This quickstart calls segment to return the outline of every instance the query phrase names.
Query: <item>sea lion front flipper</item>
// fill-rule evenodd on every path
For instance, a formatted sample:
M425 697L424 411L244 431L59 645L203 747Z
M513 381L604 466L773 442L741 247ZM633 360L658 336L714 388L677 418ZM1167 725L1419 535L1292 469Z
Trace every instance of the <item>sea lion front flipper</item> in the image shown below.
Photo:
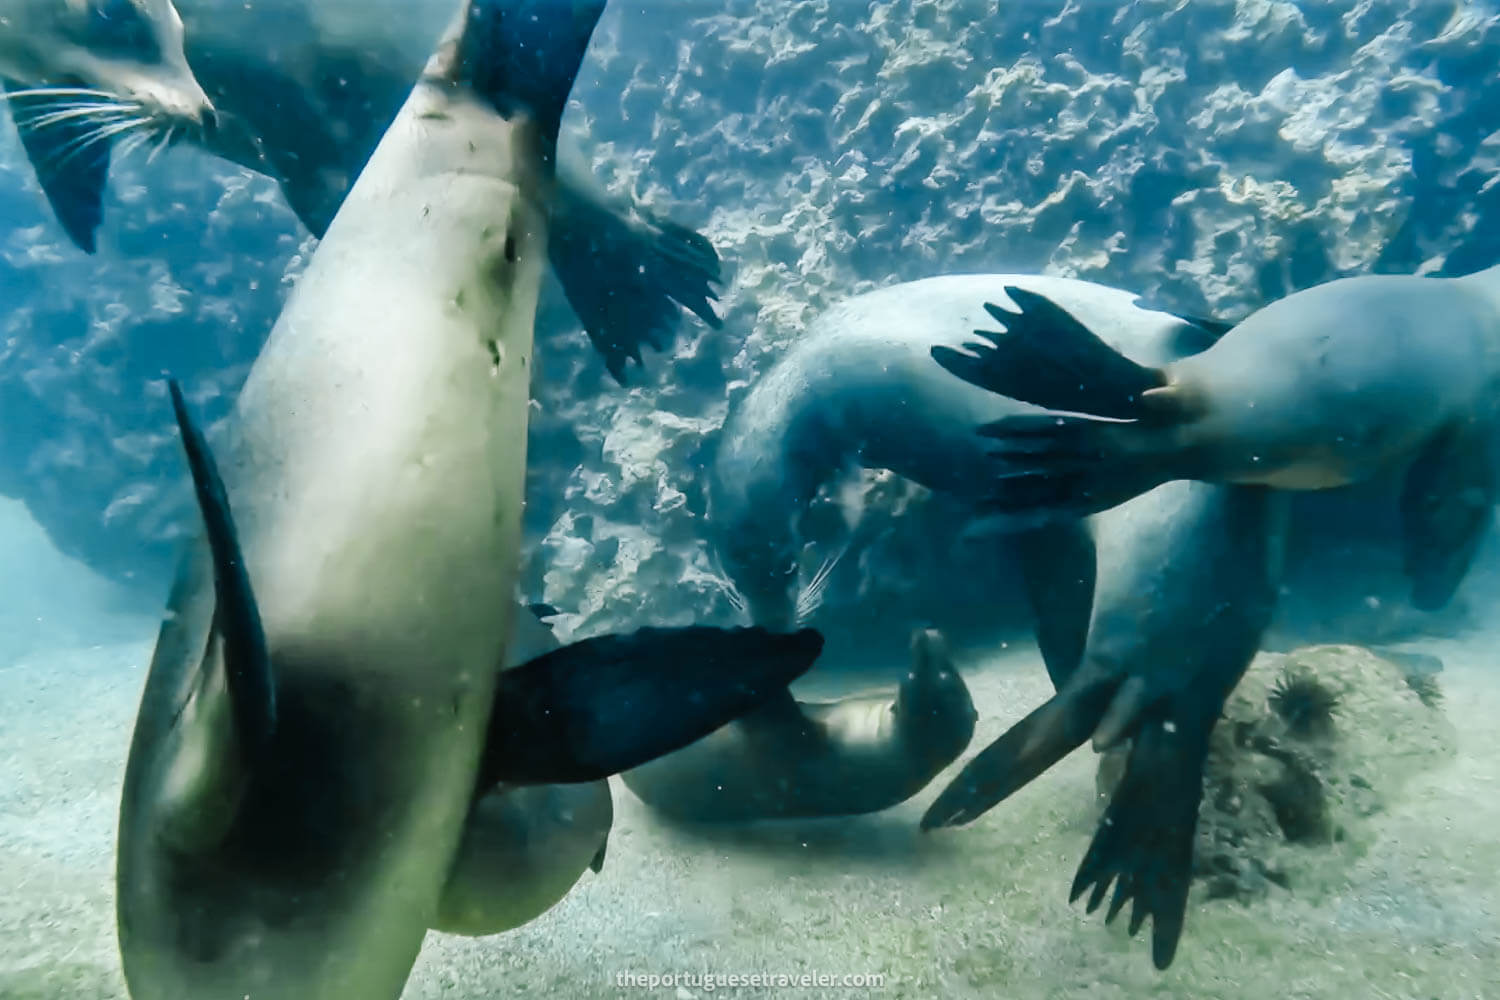
M60 226L77 247L90 255L97 251L97 231L103 220L103 196L108 180L111 155L111 139L101 136L101 124L96 118L74 116L46 118L50 114L60 114L76 107L77 97L18 96L10 99L11 112L24 150L33 167L38 182ZM2 81L7 94L16 94L29 89L9 78Z
M723 325L711 305L723 280L720 258L712 243L700 233L656 216L636 206L608 204L579 152L564 136L559 145L559 163L548 245L549 258L567 299L614 380L623 385L626 365L631 360L642 366L642 345L664 352L670 348L681 308L686 308L715 330Z
M214 627L222 643L222 655L238 741L252 760L267 749L276 729L276 689L267 643L223 483L204 434L189 415L179 383L173 378L168 384L176 419L191 471L193 483L213 561L216 599Z
M1117 888L1105 921L1110 922L1128 900L1135 899L1129 930L1133 936L1148 915L1152 918L1152 957L1157 970L1165 970L1172 963L1184 923L1192 872L1193 845L1203 790L1203 771L1213 719L1207 729L1199 723L1180 721L1168 729L1165 719L1154 719L1136 732L1125 769L1072 884L1069 901L1076 901L1086 889L1093 888L1087 907L1089 913L1098 907L1112 880Z
M606 857L608 845L608 836L607 833L597 852L591 860L589 864L590 869L596 874L601 873Z
M1402 543L1404 571L1412 583L1411 602L1418 610L1434 612L1447 605L1467 573L1492 518L1496 497L1496 483L1490 444L1492 425L1485 423L1462 423L1439 433L1414 460L1407 471L1400 503L1403 531Z
M1099 676L1081 680L1076 675L1064 690L1023 719L968 762L926 811L920 824L922 830L961 825L971 822L1035 779L1087 740L1110 704L1120 678Z
M1093 534L1087 520L1060 521L1017 534L1013 542L1020 564L1023 585L1035 620L1036 639L1046 669L1056 691L1061 691L1081 662L1086 643L1096 584L1097 564Z
M500 782L516 784L567 783L598 780L633 768L697 741L762 704L810 668L822 651L823 637L813 628L778 634L759 627L730 628L693 626L672 629L646 628L630 634L595 637L554 650L500 674L480 771L480 788Z

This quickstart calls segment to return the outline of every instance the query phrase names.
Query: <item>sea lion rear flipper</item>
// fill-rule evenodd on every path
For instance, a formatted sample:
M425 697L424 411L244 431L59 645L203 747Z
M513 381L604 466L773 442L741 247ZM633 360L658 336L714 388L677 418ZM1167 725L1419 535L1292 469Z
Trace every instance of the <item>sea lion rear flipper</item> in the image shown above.
M1113 880L1117 887L1105 920L1110 923L1127 901L1135 899L1128 932L1134 936L1147 916L1152 917L1152 954L1155 967L1164 971L1172 962L1184 923L1192 872L1193 845L1203 789L1203 771L1211 728L1179 722L1170 731L1163 720L1154 720L1137 731L1123 777L1116 788L1070 889L1070 903L1092 887L1086 910L1095 911Z
M596 874L601 873L606 857L608 845L608 837L607 833L605 838L589 865L590 869Z
M548 246L551 263L568 301L614 380L622 385L628 360L640 365L643 344L661 352L670 349L681 306L716 330L723 325L710 303L719 297L714 286L722 284L721 261L711 242L701 234L631 206L611 206L593 189L594 183L585 166L569 158L570 147L563 146Z
M223 483L205 437L188 412L179 383L174 378L167 383L213 560L216 600L214 627L221 641L227 688L239 743L252 760L267 748L276 728L276 689L267 644Z
M563 647L501 673L480 770L480 788L502 781L515 784L568 783L596 780L631 769L691 744L764 703L810 668L822 650L823 638L814 628L776 634L760 627L726 628L694 626L671 629L648 628L626 635L596 637Z
M963 344L969 355L945 346L932 346L929 354L946 370L964 380L995 393L1048 409L1123 419L1138 419L1145 414L1144 395L1168 386L1164 371L1141 366L1111 348L1069 313L1044 296L1010 285L1004 290L1021 310L1013 313L987 302L984 309L1005 327L1004 332L973 331L988 342Z
M1419 611L1437 611L1446 606L1466 575L1493 516L1496 494L1495 473L1490 441L1493 428L1489 423L1464 423L1440 432L1415 459L1407 471L1400 503L1403 528L1402 542L1404 571L1412 583L1411 602Z
M970 761L929 807L920 823L922 830L968 824L1035 779L1088 739L1109 705L1119 681L1115 678L1101 678L1080 682L1076 680L1063 691L1023 719Z
M76 105L77 97L24 96L11 98L11 111L23 149L32 165L39 184L60 226L78 248L91 255L97 250L97 230L102 225L104 191L107 185L111 153L111 139L99 136L101 126L97 118L71 116L42 120L47 114L67 111ZM8 77L3 84L7 93L14 94L29 89Z

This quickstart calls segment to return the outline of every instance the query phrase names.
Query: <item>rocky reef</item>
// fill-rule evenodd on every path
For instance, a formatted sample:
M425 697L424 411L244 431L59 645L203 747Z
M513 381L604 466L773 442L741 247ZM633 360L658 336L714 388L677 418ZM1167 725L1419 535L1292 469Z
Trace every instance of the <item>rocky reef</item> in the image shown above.
M1441 661L1432 656L1343 645L1323 645L1258 656L1230 699L1213 734L1195 848L1196 894L1205 898L1253 899L1271 892L1317 893L1369 847L1379 831L1379 818L1402 794L1410 780L1452 760L1457 751L1456 733L1442 710ZM1096 782L1102 807L1124 767L1124 750L1102 755Z
M527 531L533 551L526 596L558 605L578 631L731 616L703 542L698 450L733 400L821 308L875 286L950 271L1050 271L1132 288L1169 307L1234 319L1285 293L1338 276L1367 272L1462 273L1500 260L1500 19L1493 4L1383 0L1156 0L998 4L985 0L800 0L778 3L611 5L571 112L593 137L598 175L711 238L729 266L722 334L686 317L671 356L653 355L627 391L613 386L554 289L541 312ZM63 550L157 600L179 536L192 520L161 376L182 376L212 419L224 414L311 246L269 181L184 150L118 166L99 256L79 255L49 219L10 129L0 152L0 202L11 225L0 239L0 282L10 306L0 340L0 493L24 500ZM824 613L834 619L899 607L890 634L953 603L932 582L962 572L990 614L1004 603L1006 570L968 543L945 501L883 476L865 482L873 541L831 580Z

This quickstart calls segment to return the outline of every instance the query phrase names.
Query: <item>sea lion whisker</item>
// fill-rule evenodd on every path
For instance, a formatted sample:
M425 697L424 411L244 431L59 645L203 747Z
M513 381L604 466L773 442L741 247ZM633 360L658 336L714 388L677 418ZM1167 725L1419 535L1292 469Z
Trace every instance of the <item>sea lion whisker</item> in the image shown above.
M145 119L136 118L120 122L105 124L59 147L54 156L47 164L52 170L58 170L89 148L114 136L148 124Z
M33 130L39 130L80 118L97 120L101 122L120 120L139 110L125 108L118 105L95 104L36 114L30 117L15 115L17 127Z
M26 98L83 96L113 99L118 99L118 95L108 91L89 88L47 87L7 91L0 95L0 102Z
M821 565L798 598L796 609L797 620L799 624L812 615L821 605L828 581L833 571L850 548L853 540L851 535L832 556L825 558Z
M160 134L160 140L157 144L147 156L147 164L153 163L157 156L171 144L176 127L175 124L169 126Z

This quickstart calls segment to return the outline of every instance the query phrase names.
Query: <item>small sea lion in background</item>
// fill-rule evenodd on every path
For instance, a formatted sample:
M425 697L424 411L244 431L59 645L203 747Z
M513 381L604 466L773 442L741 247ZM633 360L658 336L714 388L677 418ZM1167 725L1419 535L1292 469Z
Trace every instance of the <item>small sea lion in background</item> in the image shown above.
M184 51L182 21L170 0L0 0L0 79L24 149L56 218L75 245L93 254L113 147L118 143L125 152L152 141L164 146L175 138L200 137L215 110L191 69Z
M533 324L544 260L556 128L603 1L469 0L349 195L289 298L234 407L216 461L175 380L168 385L204 526L175 581L136 719L121 798L116 877L117 922L124 975L133 997L151 1000L396 1000L429 929L438 923L473 805L496 787L594 782L682 747L731 721L807 670L822 649L818 633L694 627L590 638L501 671L515 638Z
M676 819L697 822L743 822L752 820L841 816L872 813L899 804L921 790L968 746L978 719L968 689L950 658L944 637L935 629L918 629L911 638L911 668L897 689L826 702L796 702L796 717L782 729L771 719L759 725L731 724L682 750L623 773L621 781L650 807Z
M1091 322L1046 294L1021 290L1015 312L993 304L988 308L1005 332L976 331L990 340L972 348L994 357L995 391L1059 412L1008 416L983 427L1001 464L988 505L1006 514L1075 516L1104 510L1172 479L1263 485L1289 490L1320 490L1364 481L1381 472L1406 469L1401 501L1403 559L1413 606L1429 612L1444 608L1461 582L1493 517L1496 489L1493 452L1500 391L1500 272L1500 265L1465 277L1367 276L1339 279L1292 294L1255 312L1203 353L1158 367L1126 358L1092 332Z

